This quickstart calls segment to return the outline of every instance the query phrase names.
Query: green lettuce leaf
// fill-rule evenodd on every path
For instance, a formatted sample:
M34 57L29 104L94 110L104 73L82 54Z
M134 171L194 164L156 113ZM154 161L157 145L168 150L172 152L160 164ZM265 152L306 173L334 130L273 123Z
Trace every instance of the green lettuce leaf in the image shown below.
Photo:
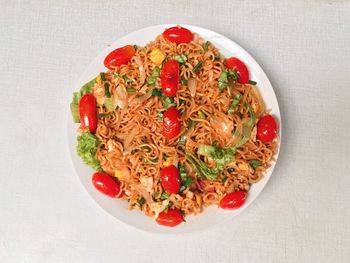
M94 135L87 131L84 131L81 135L77 137L77 139L78 143L76 148L78 156L80 156L86 165L90 166L91 167L95 170L101 172L103 171L100 165L99 161L96 157L97 148L100 143L99 139Z

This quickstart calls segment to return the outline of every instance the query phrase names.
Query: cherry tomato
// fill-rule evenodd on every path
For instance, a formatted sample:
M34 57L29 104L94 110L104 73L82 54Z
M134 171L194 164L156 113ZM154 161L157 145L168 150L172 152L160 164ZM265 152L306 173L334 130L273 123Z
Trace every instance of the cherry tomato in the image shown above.
M260 119L257 124L257 139L261 140L263 142L269 142L273 140L273 139L277 137L278 128L276 120L270 115L266 115Z
M171 139L177 136L180 132L181 125L180 121L180 117L178 112L176 108L174 107L169 107L171 108L167 109L163 115L163 134L166 138Z
M173 227L179 224L184 221L184 217L181 212L180 210L174 209L169 209L168 211L164 211L160 213L156 220L157 223L161 225L166 226Z
M180 177L178 169L173 165L171 165L166 167L165 167L161 170L160 175L161 182L164 190L165 190L170 193L175 194L177 194L178 193L181 186Z
M121 65L126 64L129 62L134 55L135 54L135 50L133 46L129 45L126 45L126 46L119 48L116 49L109 53L106 57L104 61L104 64L107 68L112 70Z
M122 191L119 184L111 177L109 175L102 173L97 172L93 174L92 179L93 184L97 190L106 195L113 198L120 198L122 195Z
M220 200L219 206L224 209L236 209L240 207L244 204L245 201L247 196L246 192L242 191L236 191L238 192L233 192L226 195Z
M167 29L163 32L163 36L169 40L169 41L177 43L177 44L182 43L188 43L192 41L193 39L193 33L189 30L185 28L179 26L175 26Z
M169 97L174 97L178 89L180 76L179 69L179 62L175 60L168 60L165 64L161 72L161 73L160 77L162 90L165 95Z
M81 126L83 129L88 128L91 133L94 133L96 130L98 121L97 114L96 101L95 97L91 94L86 94L80 99L79 104L79 111Z
M246 66L242 61L237 58L233 57L231 57L225 61L225 64L228 69L235 69L236 72L238 76L238 83L243 84L244 84L248 83L249 79L249 72Z

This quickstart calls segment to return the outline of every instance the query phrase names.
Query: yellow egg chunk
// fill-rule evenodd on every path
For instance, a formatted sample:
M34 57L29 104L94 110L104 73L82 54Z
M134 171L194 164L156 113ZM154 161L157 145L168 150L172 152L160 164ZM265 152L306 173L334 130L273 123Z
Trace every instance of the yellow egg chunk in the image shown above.
M150 59L154 64L158 66L162 63L166 56L165 53L160 50L156 48L157 49L153 49L150 54Z

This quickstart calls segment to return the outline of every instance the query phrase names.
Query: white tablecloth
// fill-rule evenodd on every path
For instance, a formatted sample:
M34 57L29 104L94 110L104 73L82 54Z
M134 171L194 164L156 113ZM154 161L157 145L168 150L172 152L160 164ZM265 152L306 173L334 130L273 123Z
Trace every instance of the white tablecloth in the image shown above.
M0 3L0 76L1 82L0 109L0 262L228 262L350 262L350 165L350 1L293 1L185 1L4 1ZM166 236L143 232L124 225L100 209L81 186L70 161L66 141L66 122L72 86L90 61L111 42L129 32L148 26L163 23L184 23L198 25L222 33L241 45L256 58L271 80L280 103L283 121L284 136L279 161L272 177L262 194L244 213L225 224L202 232L179 236Z

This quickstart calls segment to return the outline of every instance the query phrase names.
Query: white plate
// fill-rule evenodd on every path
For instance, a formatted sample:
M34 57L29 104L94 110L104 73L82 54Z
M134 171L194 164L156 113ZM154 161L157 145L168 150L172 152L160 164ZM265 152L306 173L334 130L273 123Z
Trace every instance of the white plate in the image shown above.
M70 114L68 120L68 139L71 156L75 169L83 185L93 199L107 212L119 220L129 225L146 231L162 233L181 233L190 232L206 228L233 218L249 206L256 198L264 188L272 173L275 166L275 163L268 169L266 174L260 182L253 184L249 192L246 203L240 209L228 211L220 209L214 206L204 209L203 213L196 216L190 216L186 217L186 222L174 228L163 227L157 224L156 222L139 211L131 211L127 210L127 203L125 200L113 199L105 196L93 188L91 181L91 176L94 171L82 162L76 153L76 132L78 125L73 123ZM277 118L280 124L279 136L281 140L281 121L278 103L272 86L266 75L256 61L241 47L231 40L215 32L200 27L188 25L183 26L198 34L215 45L225 57L235 56L242 60L247 66L251 75L250 79L257 81L259 90L264 101L267 107L272 110L272 114ZM72 88L72 92L79 90L81 86L98 75L102 71L107 71L103 64L104 59L108 53L116 48L129 44L136 44L142 46L154 39L157 35L162 33L165 29L175 25L168 24L149 27L136 31L125 36L114 42L112 45L101 52L88 67L80 78L76 86ZM277 161L278 154L274 157Z

